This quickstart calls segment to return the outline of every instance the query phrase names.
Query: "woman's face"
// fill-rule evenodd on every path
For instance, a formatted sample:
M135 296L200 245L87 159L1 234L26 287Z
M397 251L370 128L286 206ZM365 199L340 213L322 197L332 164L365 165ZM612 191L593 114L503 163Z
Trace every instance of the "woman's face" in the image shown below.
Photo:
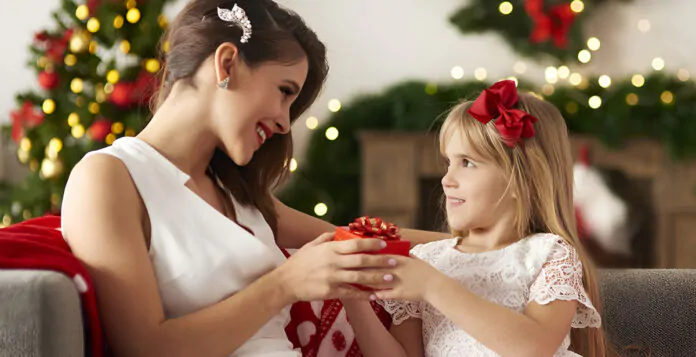
M292 64L267 63L251 68L238 61L230 72L228 88L215 91L211 111L213 127L219 139L223 151L238 165L243 166L249 163L257 150L274 135L284 135L290 133L290 107L301 91L308 73L308 63L305 57Z

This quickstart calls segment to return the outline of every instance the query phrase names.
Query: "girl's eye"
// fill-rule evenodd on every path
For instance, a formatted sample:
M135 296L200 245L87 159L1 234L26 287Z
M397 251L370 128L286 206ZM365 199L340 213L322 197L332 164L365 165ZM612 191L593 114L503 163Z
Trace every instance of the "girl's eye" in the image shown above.
M470 161L467 159L462 159L462 163L464 167L474 167L474 164Z

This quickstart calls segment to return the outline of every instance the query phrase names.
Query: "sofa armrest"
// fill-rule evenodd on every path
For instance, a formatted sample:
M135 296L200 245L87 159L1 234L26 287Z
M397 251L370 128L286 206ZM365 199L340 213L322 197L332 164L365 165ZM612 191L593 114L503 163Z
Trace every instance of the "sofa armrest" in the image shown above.
M0 356L32 357L36 356L75 357L84 356L84 343L82 315L79 294L73 281L66 276L57 272L40 270L8 270L0 269Z
M601 288L602 302L604 310L603 322L609 338L613 345L620 350L632 347L638 350L650 351L652 356L689 357L696 356L696 269L627 269L625 270L603 270L598 274Z

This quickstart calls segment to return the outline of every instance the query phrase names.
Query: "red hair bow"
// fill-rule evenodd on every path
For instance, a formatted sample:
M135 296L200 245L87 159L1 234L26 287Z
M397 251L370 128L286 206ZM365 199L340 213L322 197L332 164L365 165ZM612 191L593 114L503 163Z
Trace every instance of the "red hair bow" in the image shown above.
M503 80L494 84L489 88L483 91L467 111L469 115L485 125L491 120L495 120L495 125L499 132L505 144L512 148L518 143L522 143L522 139L533 137L535 133L533 125L538 119L530 114L515 108L518 102L519 97L515 82L511 80Z

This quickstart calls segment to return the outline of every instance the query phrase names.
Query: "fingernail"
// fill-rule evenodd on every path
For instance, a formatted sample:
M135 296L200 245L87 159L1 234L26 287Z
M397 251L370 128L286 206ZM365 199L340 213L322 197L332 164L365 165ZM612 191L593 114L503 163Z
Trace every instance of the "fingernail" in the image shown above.
M381 241L380 244L381 247L384 248L388 245L387 244L386 241Z
M388 264L392 266L395 266L397 263L396 259L391 258L388 260Z
M373 301L377 300L377 296L373 294L371 295L370 296L370 300Z
M384 275L383 279L386 281L392 281L393 279L393 275L389 274L385 274L387 275Z

